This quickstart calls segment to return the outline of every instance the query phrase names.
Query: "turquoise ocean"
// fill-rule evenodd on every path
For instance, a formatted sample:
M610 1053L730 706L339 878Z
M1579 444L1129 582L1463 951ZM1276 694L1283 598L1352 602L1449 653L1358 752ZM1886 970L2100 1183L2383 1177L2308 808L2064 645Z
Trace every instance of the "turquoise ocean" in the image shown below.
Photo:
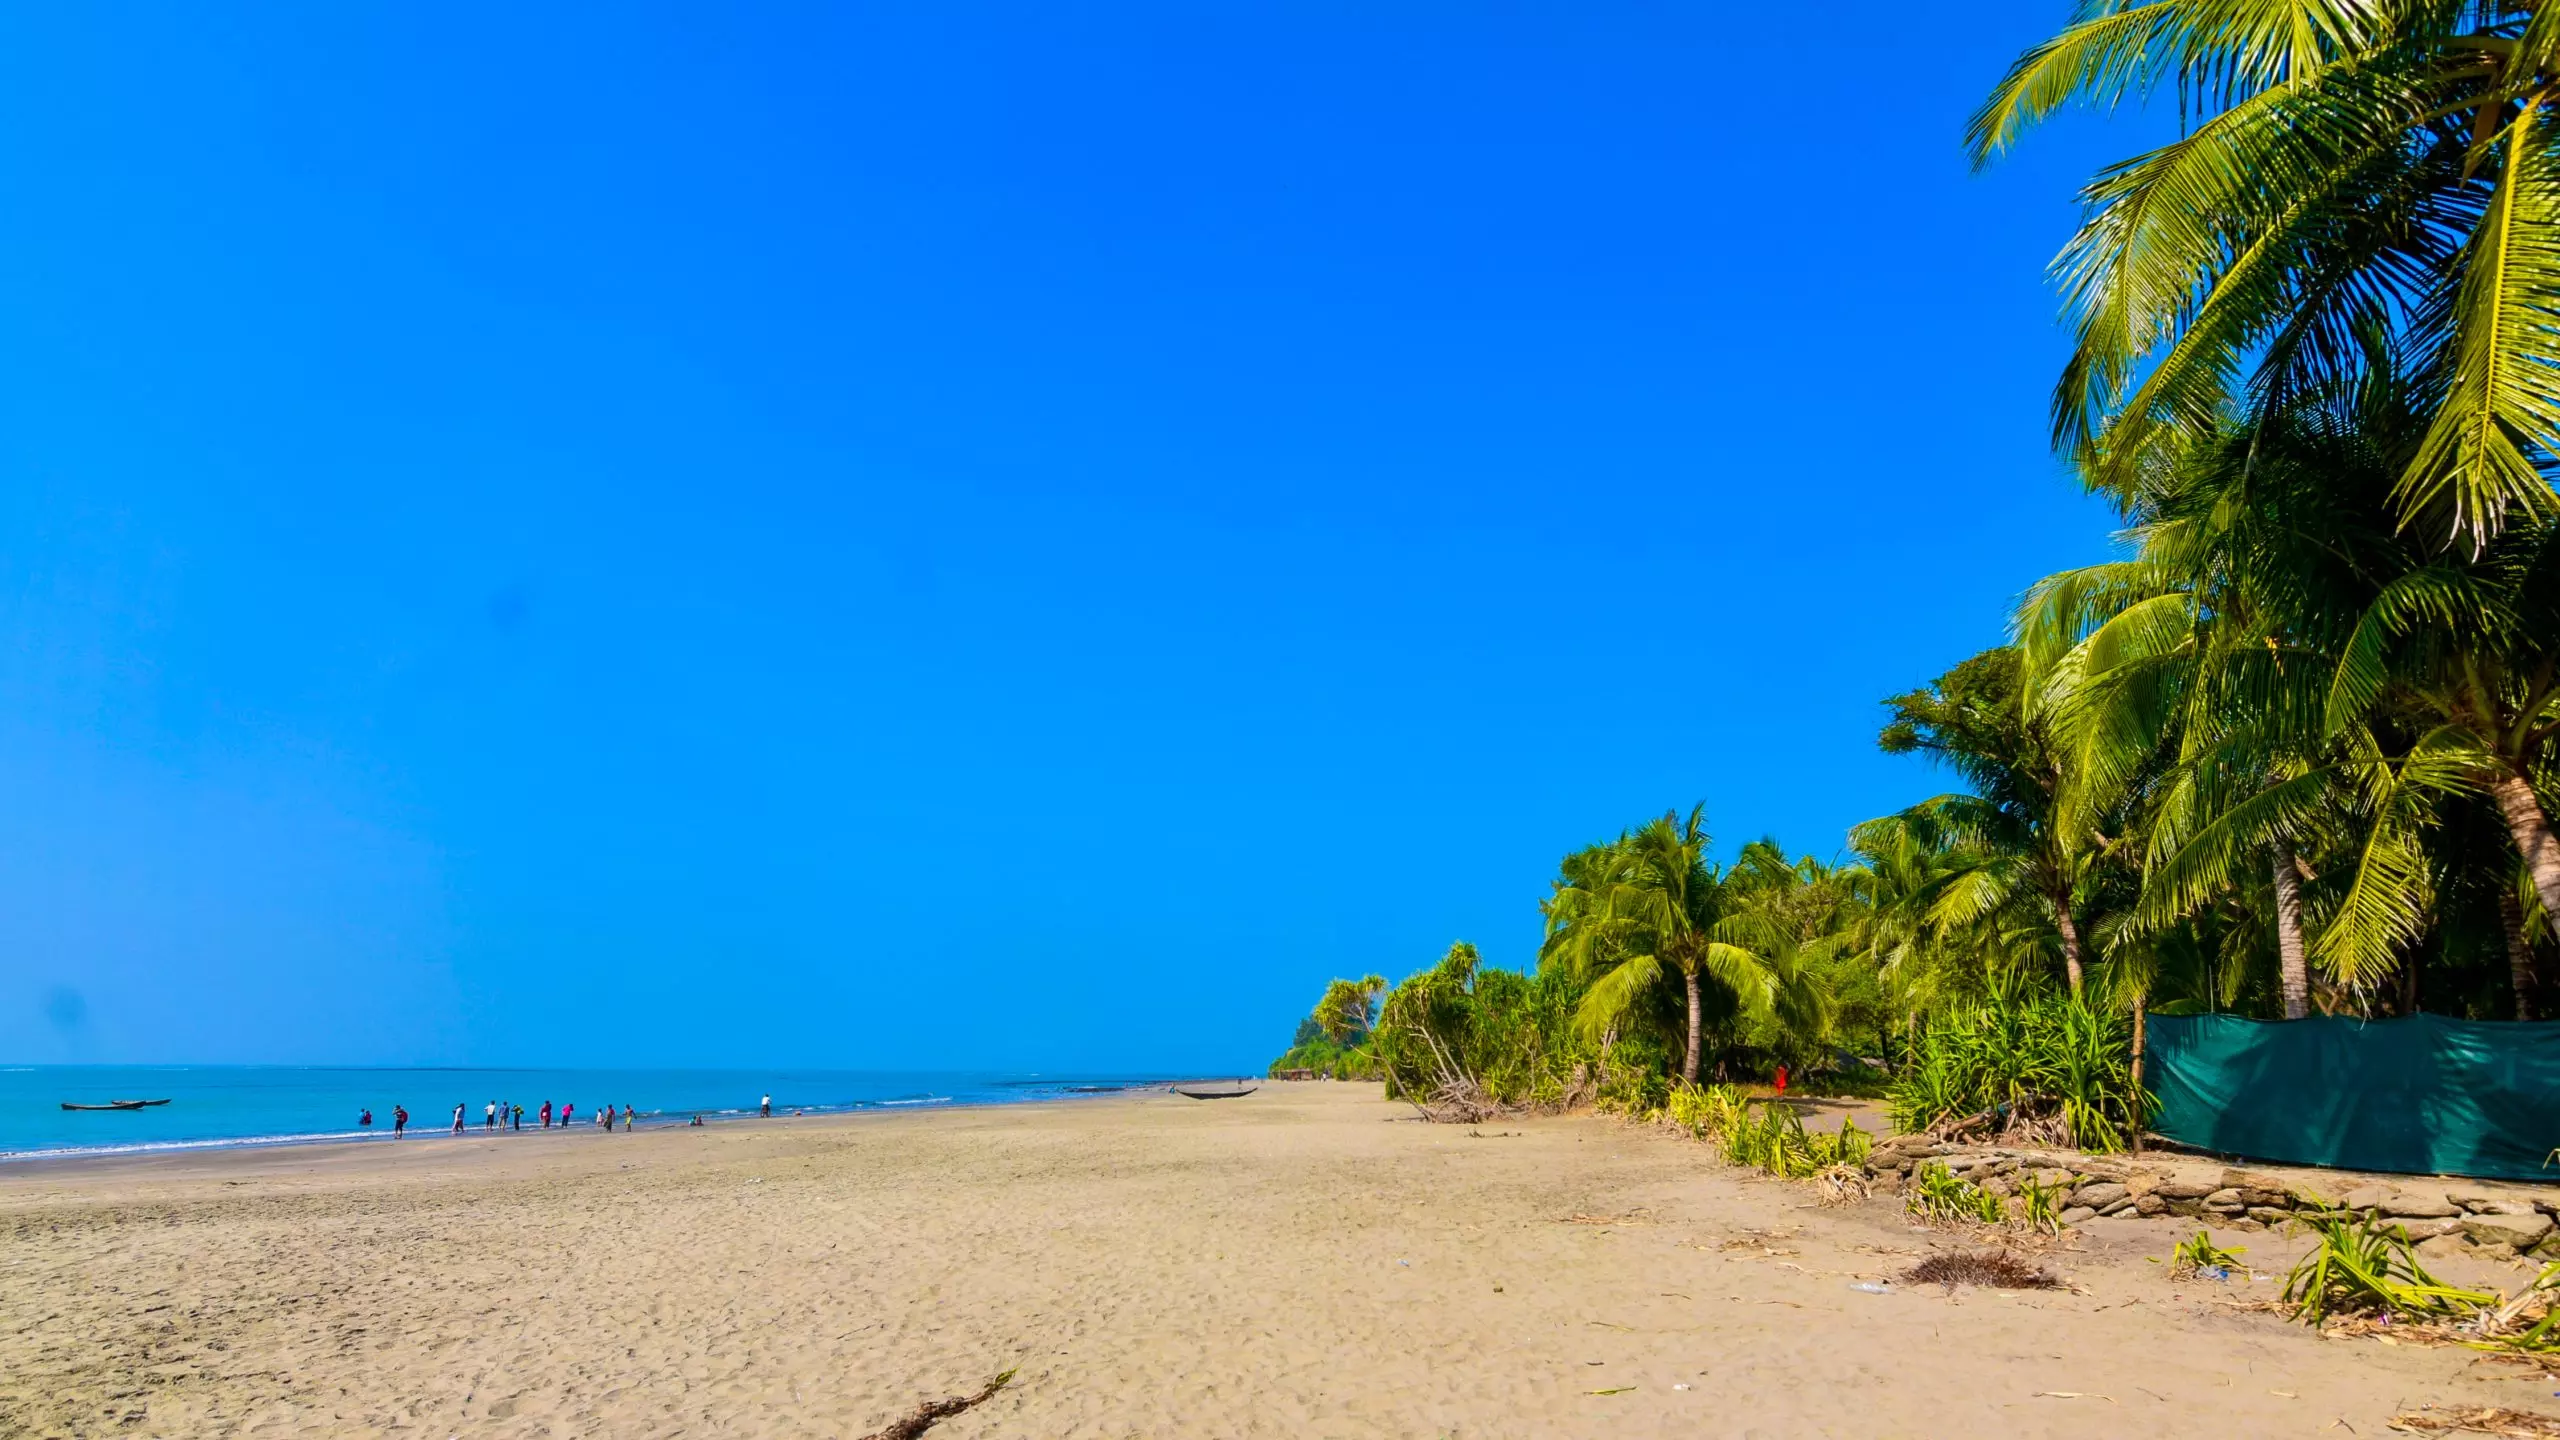
M698 1114L708 1123L753 1116L768 1093L778 1115L1011 1103L1107 1094L1165 1082L1165 1076L822 1070L347 1068L268 1066L0 1066L0 1162L97 1153L135 1153L324 1140L390 1141L394 1105L409 1109L409 1140L448 1138L455 1104L463 1105L471 1134L482 1134L487 1104L523 1105L527 1132L535 1131L541 1103L574 1103L581 1129L601 1106L632 1106L644 1127L688 1123ZM98 1103L124 1099L166 1099L171 1103L137 1111L66 1111L63 1103ZM368 1130L357 1122L368 1108L375 1122Z

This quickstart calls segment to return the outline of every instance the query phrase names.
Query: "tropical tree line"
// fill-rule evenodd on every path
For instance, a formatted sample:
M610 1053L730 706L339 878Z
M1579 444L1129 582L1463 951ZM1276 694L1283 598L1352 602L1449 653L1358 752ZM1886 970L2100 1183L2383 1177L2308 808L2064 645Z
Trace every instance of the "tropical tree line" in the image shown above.
M1720 862L1699 809L1668 813L1565 856L1543 908L1538 1043L1602 1086L1758 1076L1781 1064L1847 1079L1902 1065L1932 1032L1987 1034L1983 1008L2120 1017L2134 1049L2147 1013L2214 1010L2281 1020L2319 1013L2533 1019L2559 1009L2553 917L2560 909L2560 219L2560 5L2538 0L2084 0L2067 26L2018 60L1970 124L1973 157L1991 164L2065 106L2175 101L2178 137L2106 169L2082 190L2083 220L2054 265L2073 341L2052 402L2054 444L2123 518L2118 558L2049 576L2023 596L2002 642L1888 703L1881 748L1934 761L1955 783L1947 794L1856 826L1838 860L1793 856L1765 839ZM1371 1053L1394 1050L1402 986L1386 993ZM1468 996L1489 983L1469 950Z

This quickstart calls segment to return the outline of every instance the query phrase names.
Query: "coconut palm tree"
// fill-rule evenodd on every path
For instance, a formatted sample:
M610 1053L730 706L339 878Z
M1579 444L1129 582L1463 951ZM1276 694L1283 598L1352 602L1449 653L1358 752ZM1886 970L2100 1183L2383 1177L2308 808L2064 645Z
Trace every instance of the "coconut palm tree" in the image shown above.
M2394 510L2437 544L2481 554L2508 525L2559 509L2548 476L2560 442L2560 8L2540 0L2081 0L2074 22L2018 60L1972 120L1968 140L1978 165L2004 153L2055 110L2076 102L2106 108L2163 89L2175 91L2183 122L2177 140L2105 170L2084 189L2085 221L2055 263L2076 339L2054 397L2055 440L2084 458L2099 483L2128 494L2163 456L2246 415L2352 384L2377 358L2365 339L2377 325L2392 330L2437 404L2395 478Z
M2392 579L2364 610L2346 644L2330 687L2326 719L2333 736L2384 722L2420 731L2409 751L2410 781L2442 794L2475 788L2492 799L2512 838L2531 887L2546 914L2560 915L2560 840L2547 796L2560 794L2560 620L2560 519L2538 517L2510 528L2475 561L2440 559Z
M1711 843L1700 805L1684 819L1675 811L1570 858L1545 910L1548 928L1539 963L1559 962L1590 981L1578 1015L1586 1034L1608 1034L1675 972L1681 984L1687 1033L1680 1070L1684 1082L1696 1082L1703 1045L1703 984L1721 984L1750 1012L1772 1014L1778 1005L1778 961L1786 938L1766 917L1743 910L1707 854Z
M1894 715L1878 739L1887 753L1923 753L1950 767L1971 790L1938 796L1904 813L1912 822L1947 839L1951 868L1938 880L1928 919L1938 928L1987 924L2001 930L2049 933L2061 958L2066 984L2075 997L2083 993L2085 968L2083 892L2104 849L2055 824L2064 784L2059 759L2046 725L2024 705L2022 658L2016 647L2002 646L1970 658L1928 686L1887 701Z
M2128 500L2134 558L2049 576L2031 592L2017 620L2030 675L2028 703L2050 723L2064 757L2063 829L2088 831L2113 807L2140 839L2147 888L2117 940L2154 933L2206 904L2250 856L2265 866L2285 1017L2305 1016L2310 994L2302 850L2339 842L2359 804L2338 763L2347 753L2322 724L2326 690L2359 608L2415 556L2390 530L2386 511L2394 458L2376 441L2409 432L2404 392L2375 383L2348 404L2304 403L2231 426L2154 471Z
M2526 866L2550 833L2546 808L2533 792L2560 726L2552 693L2554 592L2549 521L2519 520L2479 557L2432 555L2395 532L2393 490L2428 431L2424 394L2379 367L2354 388L2239 419L2150 472L2128 500L2136 557L2051 578L2033 593L2020 619L2036 690L2065 755L2067 829L2087 823L2071 813L2148 786L2134 820L2145 832L2145 892L2119 939L2154 933L2216 899L2246 863L2266 863L2287 1018L2307 1013L2309 957L2351 989L2373 985L2435 928L2448 873L2479 868L2446 827L2468 791L2498 796ZM2328 850L2343 881L2333 911L2306 946L2305 851Z

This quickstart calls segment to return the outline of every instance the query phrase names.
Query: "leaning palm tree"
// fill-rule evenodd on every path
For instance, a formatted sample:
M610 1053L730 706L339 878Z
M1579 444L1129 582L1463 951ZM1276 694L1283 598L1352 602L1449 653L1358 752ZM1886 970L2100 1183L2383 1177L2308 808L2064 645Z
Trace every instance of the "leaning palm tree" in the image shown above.
M2409 750L2410 782L2441 792L2476 790L2491 798L2510 833L2527 879L2546 914L2560 915L2560 831L2554 831L2550 797L2560 794L2560 519L2537 518L2502 535L2476 563L2440 560L2393 579L2358 618L2331 684L2326 720L2333 735L2390 720L2422 732Z
M1970 123L1969 145L1985 164L2058 109L2078 101L2104 108L2167 88L2197 121L2174 141L2105 170L2083 191L2087 218L2055 263L2076 336L2054 398L2055 437L2120 494L2185 441L2215 432L2231 418L2355 380L2374 360L2361 335L2379 323L2393 329L2440 403L2396 478L2395 509L2437 543L2479 554L2511 523L2559 509L2548 477L2560 440L2560 7L2538 0L2081 0L2074 22L2018 60Z
M1548 933L1539 958L1542 967L1553 959L1590 981L1577 1017L1587 1035L1609 1034L1675 972L1683 987L1686 1027L1681 1079L1696 1082L1703 1045L1703 983L1721 983L1751 1012L1768 1012L1777 999L1772 957L1785 939L1764 917L1736 909L1707 853L1711 842L1701 805L1683 819L1675 811L1569 860L1565 878L1545 906Z

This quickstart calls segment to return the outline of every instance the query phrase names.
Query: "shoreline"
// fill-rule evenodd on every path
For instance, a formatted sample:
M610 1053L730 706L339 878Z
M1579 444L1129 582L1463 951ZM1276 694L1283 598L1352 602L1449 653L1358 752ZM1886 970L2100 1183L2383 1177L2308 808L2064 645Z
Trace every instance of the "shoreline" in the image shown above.
M542 1128L529 1117L522 1129L483 1126L478 1109L471 1109L470 1122L458 1132L445 1122L429 1126L413 1123L396 1137L387 1118L371 1129L350 1126L337 1130L271 1132L0 1148L0 1174L27 1166L108 1159L337 1145L357 1147L469 1139L519 1138L538 1133L594 1132L599 1129L584 1113L574 1121ZM856 1115L878 1112L998 1107L1055 1100L1095 1098L1192 1082L1181 1078L1153 1078L1122 1081L1004 1081L992 1087L961 1085L954 1089L1020 1089L1020 1096L982 1094L913 1096L776 1107L773 1116L760 1116L753 1107L674 1107L639 1113L634 1131L693 1128L692 1119L699 1115L703 1129L745 1121ZM263 1070L339 1070L346 1067L260 1067L240 1067ZM490 1069L491 1074L525 1073Z
M521 1141L537 1136L557 1140L575 1133L593 1135L603 1128L583 1119L546 1128L530 1124L520 1130L471 1124L459 1132L447 1127L424 1129L414 1126L398 1137L386 1128L303 1134L173 1140L35 1150L0 1150L0 1176L58 1167L79 1167L118 1161L150 1161L244 1153L336 1151L369 1153L382 1147L423 1148L439 1143ZM1144 1082L1025 1096L1019 1099L935 1099L867 1101L827 1107L805 1106L764 1117L750 1110L703 1111L701 1126L691 1124L692 1111L656 1112L639 1116L631 1130L603 1132L619 1136L724 1128L740 1124L859 1118L883 1114L928 1114L1102 1100L1154 1091L1166 1091L1182 1081ZM663 1118L678 1113L686 1119Z

